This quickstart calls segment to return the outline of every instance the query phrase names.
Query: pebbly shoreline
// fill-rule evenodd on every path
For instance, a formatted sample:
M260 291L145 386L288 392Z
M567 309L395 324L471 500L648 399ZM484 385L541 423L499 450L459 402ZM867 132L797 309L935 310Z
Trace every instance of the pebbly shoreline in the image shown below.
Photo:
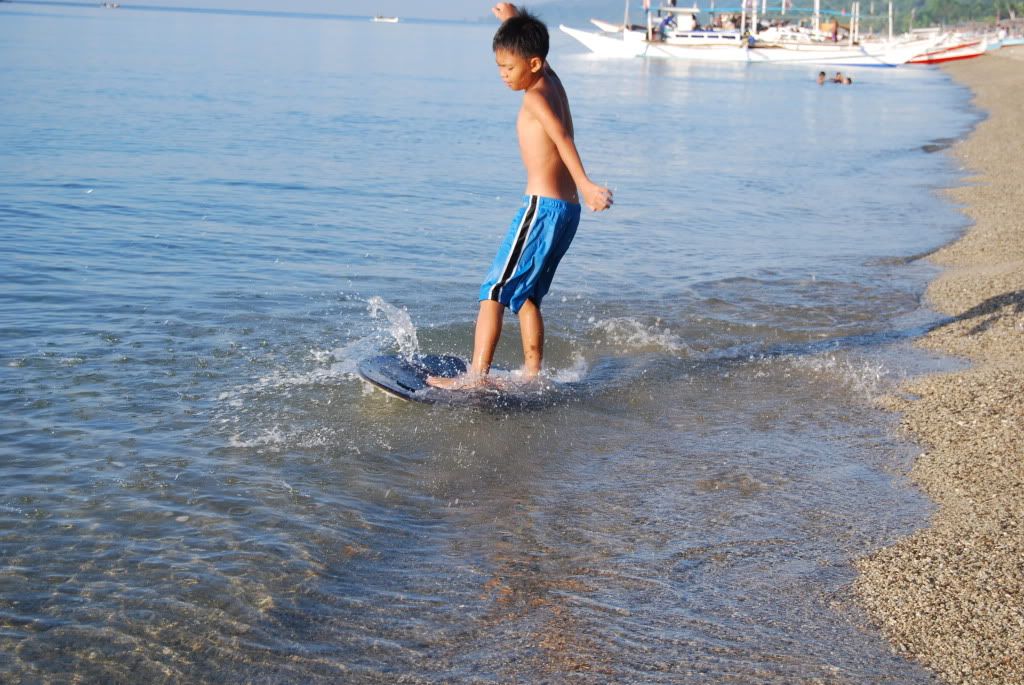
M919 661L948 683L1024 684L1024 47L1014 47L943 67L954 79L973 89L976 105L989 114L973 133L951 150L974 176L966 179L971 185L948 191L975 224L963 238L929 257L945 269L926 291L930 306L954 319L921 339L920 346L970 360L966 370L920 378L906 384L904 396L887 398L883 404L902 413L904 427L923 449L911 472L912 478L938 505L930 527L856 562L861 573L853 587L860 601L899 652Z

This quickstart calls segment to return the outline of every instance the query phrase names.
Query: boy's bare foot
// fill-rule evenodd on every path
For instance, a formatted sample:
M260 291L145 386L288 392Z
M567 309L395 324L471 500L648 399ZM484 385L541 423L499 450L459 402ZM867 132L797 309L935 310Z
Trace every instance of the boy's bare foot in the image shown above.
M485 387L488 383L488 379L486 375L470 372L458 376L450 377L427 375L426 382L428 386L449 390L467 390Z
M540 373L523 370L514 374L481 374L470 372L454 377L448 377L428 375L426 379L427 385L441 389L452 390L468 390L489 389L501 391L514 391L518 389L526 389L544 385L544 378Z

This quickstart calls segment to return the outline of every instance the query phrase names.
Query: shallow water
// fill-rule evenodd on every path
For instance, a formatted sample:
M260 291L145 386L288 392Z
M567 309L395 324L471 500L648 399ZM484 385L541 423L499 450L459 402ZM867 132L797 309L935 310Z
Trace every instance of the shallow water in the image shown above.
M469 353L477 284L520 199L522 176L512 125L519 99L495 78L488 26L413 23L382 25L320 17L111 11L14 3L1 7L0 169L0 303L0 676L12 682L62 682L70 672L93 682L753 682L928 683L927 673L895 655L850 602L851 560L923 524L929 507L900 476L912 452L870 402L931 360L909 349L909 338L938 319L919 302L932 269L911 259L957 236L965 221L934 194L957 175L940 149L976 121L965 92L931 69L854 71L854 87L818 86L806 69L595 60L556 34L552 59L571 95L581 151L592 176L616 189L615 209L586 217L545 305L550 375L583 386L528 412L454 410L399 403L365 387L353 374L359 358L384 351ZM518 364L517 329L510 318L498 361Z

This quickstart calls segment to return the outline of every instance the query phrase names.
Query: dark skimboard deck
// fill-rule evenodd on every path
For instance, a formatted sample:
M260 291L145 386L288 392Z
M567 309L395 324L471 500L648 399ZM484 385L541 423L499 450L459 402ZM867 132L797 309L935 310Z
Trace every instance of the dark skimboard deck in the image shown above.
M443 355L428 355L408 358L397 355L382 355L362 360L357 367L359 375L368 382L387 393L402 400L410 400L431 404L439 402L438 394L455 392L435 389L426 384L427 375L454 377L466 371L466 363L458 357Z
M365 359L358 364L358 373L366 381L390 395L403 400L435 405L472 408L494 411L523 410L536 410L562 403L584 391L583 382L559 383L548 381L522 383L498 381L479 388L456 390L443 389L427 386L426 379L428 375L452 377L465 373L467 366L462 359L448 355L427 355L408 358L397 355L383 355Z

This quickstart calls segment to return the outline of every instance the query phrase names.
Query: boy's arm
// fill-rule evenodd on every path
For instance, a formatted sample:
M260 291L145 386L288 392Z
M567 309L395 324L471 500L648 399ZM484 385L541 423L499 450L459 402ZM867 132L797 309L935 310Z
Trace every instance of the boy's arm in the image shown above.
M546 133L553 142L562 160L578 189L586 206L594 211L601 211L609 208L612 204L612 191L595 183L587 176L573 138L559 118L554 112L545 97L539 93L527 92L524 97L524 109L537 119Z

